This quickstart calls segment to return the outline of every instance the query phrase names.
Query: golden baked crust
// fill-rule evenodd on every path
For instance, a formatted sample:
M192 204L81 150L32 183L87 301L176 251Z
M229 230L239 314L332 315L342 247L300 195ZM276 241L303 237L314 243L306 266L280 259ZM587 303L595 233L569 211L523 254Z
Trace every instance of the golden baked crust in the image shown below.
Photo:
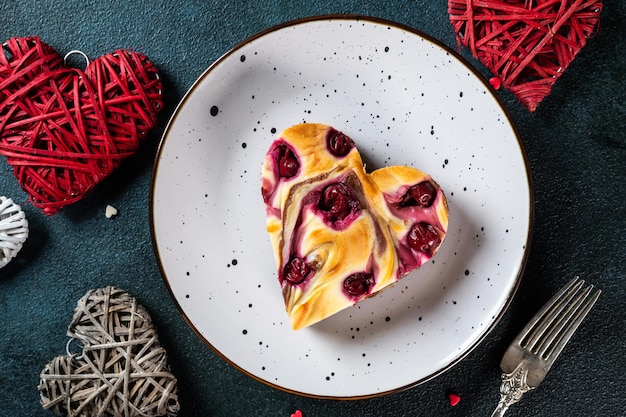
M403 166L382 168L369 174L365 171L361 157L353 140L328 125L307 123L290 127L277 136L266 154L262 171L262 193L267 209L267 228L278 268L278 277L293 329L301 329L326 318L386 288L431 258L440 246L448 227L448 213L446 200L440 188L429 175L410 167ZM419 185L421 194L411 191Z

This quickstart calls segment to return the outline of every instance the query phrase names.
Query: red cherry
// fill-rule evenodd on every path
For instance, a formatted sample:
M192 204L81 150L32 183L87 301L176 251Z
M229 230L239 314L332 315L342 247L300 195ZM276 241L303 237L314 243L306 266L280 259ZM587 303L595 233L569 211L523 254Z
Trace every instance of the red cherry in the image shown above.
M414 250L423 252L431 257L441 243L441 239L435 227L425 222L421 222L413 225L410 230L407 239L408 246Z
M354 146L353 140L343 133L331 128L327 135L327 146L330 152L334 155L340 157L347 155Z
M341 219L346 217L350 213L348 190L346 190L344 185L340 183L336 183L326 186L322 192L319 204L319 208L329 213L334 219Z
M326 220L338 226L336 223L340 222L346 219L350 214L358 212L361 208L361 203L356 197L353 190L347 185L343 183L337 182L328 185L322 190L318 204L318 209L323 212Z
M277 147L277 162L279 171L279 175L284 178L290 178L296 175L299 169L300 164L293 150L286 145L282 144Z
M429 181L424 181L409 188L403 197L400 203L400 207L417 206L426 208L432 205L436 197L437 191L434 185Z
M283 278L288 281L292 284L300 284L309 276L312 271L311 266L304 259L295 257L291 259L285 267L283 271Z
M370 289L375 283L372 273L360 272L351 275L344 280L343 285L344 290L350 295L355 297L359 297L368 294Z

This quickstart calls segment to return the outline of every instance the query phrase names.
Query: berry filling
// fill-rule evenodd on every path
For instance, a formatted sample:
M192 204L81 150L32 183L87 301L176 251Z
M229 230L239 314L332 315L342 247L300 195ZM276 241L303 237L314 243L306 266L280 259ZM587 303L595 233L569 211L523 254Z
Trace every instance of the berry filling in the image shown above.
M343 285L344 291L349 295L355 297L360 297L365 295L369 293L370 288L374 286L375 282L373 274L364 272L360 272L351 275L344 280Z
M330 153L338 157L342 157L347 155L354 146L353 140L346 135L340 132L333 128L328 131L326 139L327 143L327 147Z
M328 185L322 190L319 201L317 206L325 221L336 229L341 230L347 227L361 210L361 204L353 189L347 185L341 182L337 182Z
M300 165L299 161L295 154L291 148L284 144L281 144L276 147L276 162L278 166L278 170L280 177L287 178L291 178L296 175L299 169Z
M407 243L410 248L417 251L424 252L427 256L432 256L441 243L441 238L434 226L425 222L419 222L412 226L407 236Z
M313 273L313 269L311 267L304 258L294 257L288 262L283 271L283 279L294 285L302 283L305 279Z
M429 181L423 181L409 188L404 195L399 204L400 207L416 206L426 208L430 207L433 203L437 194L437 190L433 184Z

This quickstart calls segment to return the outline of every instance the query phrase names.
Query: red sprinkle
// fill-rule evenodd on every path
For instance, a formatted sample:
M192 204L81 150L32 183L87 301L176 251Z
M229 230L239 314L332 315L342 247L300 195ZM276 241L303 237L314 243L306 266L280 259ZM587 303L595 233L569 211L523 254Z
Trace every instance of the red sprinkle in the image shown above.
M455 406L460 402L461 398L459 395L453 393L449 393L448 396L450 403L450 405L454 407Z
M489 82L491 85L495 90L499 90L501 88L502 82L500 78L498 77L493 77L489 79Z
M303 417L303 415L301 411L300 410L296 410L295 413L291 414L291 416L289 417Z

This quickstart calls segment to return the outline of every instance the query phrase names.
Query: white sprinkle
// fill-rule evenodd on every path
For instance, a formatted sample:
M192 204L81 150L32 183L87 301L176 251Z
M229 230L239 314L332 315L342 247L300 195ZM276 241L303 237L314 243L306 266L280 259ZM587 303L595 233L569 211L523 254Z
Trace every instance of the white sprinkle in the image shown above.
M110 218L117 215L118 214L118 210L114 207L110 205L107 205L106 207L105 216L108 218Z

